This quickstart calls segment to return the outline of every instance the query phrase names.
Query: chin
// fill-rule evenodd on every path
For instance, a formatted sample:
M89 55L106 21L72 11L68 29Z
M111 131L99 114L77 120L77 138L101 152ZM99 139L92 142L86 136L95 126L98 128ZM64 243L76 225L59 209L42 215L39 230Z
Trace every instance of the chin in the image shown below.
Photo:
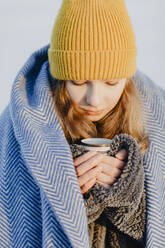
M95 116L88 116L88 119L92 121L97 121L101 120L104 116L100 117L100 116L93 117Z

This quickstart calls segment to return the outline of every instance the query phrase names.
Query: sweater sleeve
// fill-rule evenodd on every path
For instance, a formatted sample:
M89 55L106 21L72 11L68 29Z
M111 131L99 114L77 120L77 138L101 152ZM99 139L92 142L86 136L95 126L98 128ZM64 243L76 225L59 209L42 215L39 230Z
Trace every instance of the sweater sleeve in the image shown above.
M117 181L111 186L107 188L97 183L86 193L83 195L88 219L88 224L96 220L101 214L104 211L108 219L121 231L137 239L141 237L144 230L145 214L145 201L144 182L143 159L140 149L136 141L133 137L126 134L119 134L114 137L110 146L110 149L107 154L111 156L115 156L117 152L123 148L126 148L128 156L127 163ZM83 153L81 150L81 154Z
M127 151L128 157L126 165L117 181L111 187L107 188L97 183L91 188L90 193L94 200L97 206L100 204L100 207L104 208L104 212L107 218L121 231L136 239L140 239L143 235L144 230L145 226L145 210L146 206L145 197L144 180L143 157L141 153L140 149L136 141L133 137L126 134L121 134L115 136L113 140L108 153L110 156L114 156L120 149L125 148Z

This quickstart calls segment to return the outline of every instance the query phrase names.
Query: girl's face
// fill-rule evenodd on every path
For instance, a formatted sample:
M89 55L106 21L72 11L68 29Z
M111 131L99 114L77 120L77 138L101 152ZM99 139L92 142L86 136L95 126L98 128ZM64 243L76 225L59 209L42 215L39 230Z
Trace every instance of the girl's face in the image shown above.
M92 121L98 121L104 117L108 112L114 108L121 96L126 82L126 79L114 79L112 80L95 80L91 81L87 80L88 81L82 80L70 80L66 81L66 86L67 90L72 102L79 108L84 111L85 116L88 118Z

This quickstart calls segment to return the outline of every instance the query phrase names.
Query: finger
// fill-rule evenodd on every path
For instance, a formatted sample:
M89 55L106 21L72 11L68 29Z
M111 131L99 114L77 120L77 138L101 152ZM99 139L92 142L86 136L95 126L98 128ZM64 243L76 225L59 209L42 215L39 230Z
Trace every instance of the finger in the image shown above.
M97 154L97 152L95 151L90 151L74 159L74 165L77 166L81 164L83 162L87 160L91 157Z
M127 153L126 149L122 149L114 156L120 160L126 160L127 158Z
M89 180L86 184L81 187L81 190L82 194L86 193L91 187L92 189L92 187L96 182L96 178L92 178L94 179Z
M116 168L121 169L125 166L126 163L125 162L118 159L114 157L110 156L106 156L108 155L104 156L103 157L101 161L103 163Z
M117 181L117 179L111 176L109 176L103 173L99 173L96 177L97 181L100 181L102 183L111 185Z
M80 187L87 183L88 181L94 178L96 178L96 176L100 173L101 169L101 167L96 167L92 169L86 173L79 177L78 176L78 180Z
M115 177L113 178L118 178L119 177L121 173L121 169L115 167L111 165L105 164L101 162L101 163L98 165L102 167L102 173L106 174L108 176Z
M96 182L102 185L106 188L108 188L113 184L106 184L101 182L97 180L96 181Z
M91 169L95 167L101 162L102 156L101 154L96 154L96 155L86 161L82 163L78 166L77 165L76 170L77 176L81 176L82 175Z

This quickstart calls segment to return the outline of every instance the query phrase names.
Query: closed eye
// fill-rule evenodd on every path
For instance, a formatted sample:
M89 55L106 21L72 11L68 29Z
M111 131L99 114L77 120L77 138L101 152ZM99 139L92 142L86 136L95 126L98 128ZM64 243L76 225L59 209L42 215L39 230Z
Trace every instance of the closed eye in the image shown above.
M118 81L111 81L109 82L105 82L107 85L114 86L118 84L120 82Z
M77 86L81 86L86 84L86 82L82 83L77 83L71 80L71 83Z
M114 86L118 84L120 82L118 81L106 81L108 82L103 82L106 84L110 86ZM82 83L77 83L71 80L71 83L77 86L82 86L86 84L87 82L86 81Z

